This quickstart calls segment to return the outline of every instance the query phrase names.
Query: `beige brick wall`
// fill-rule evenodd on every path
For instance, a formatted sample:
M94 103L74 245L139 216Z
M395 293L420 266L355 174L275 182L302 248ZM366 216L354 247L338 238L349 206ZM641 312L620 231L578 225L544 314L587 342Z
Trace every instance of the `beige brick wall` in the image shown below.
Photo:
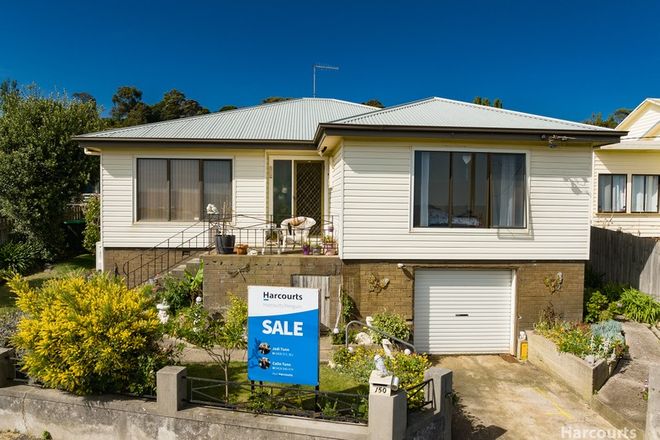
M307 275L330 276L329 291L329 319L333 326L336 317L338 290L341 278L341 261L338 257L316 256L288 255L258 256L228 255L203 255L204 269L204 300L206 307L212 310L217 310L226 304L228 294L232 293L243 298L247 298L247 286L252 285L291 286L292 275Z
M453 268L504 269L515 270L517 275L517 312L519 329L531 329L542 311L551 301L556 312L564 319L571 321L580 321L582 317L582 309L584 270L584 262L559 263L549 262L502 264L487 263L479 264L429 263L407 263L403 269L399 269L396 262L343 261L343 285L346 292L354 298L362 318L386 309L399 313L409 320L413 320L414 300L414 273L416 269L429 268ZM563 286L559 293L551 296L543 281L547 277L554 277L559 272L563 273ZM389 285L379 292L374 290L369 281L374 279L378 280L389 279Z
M542 311L551 301L555 311L562 319L570 321L581 321L583 308L584 262L575 263L534 263L521 265L517 272L517 301L518 325L519 329L531 329ZM559 272L563 273L563 286L558 293L551 295L544 283L545 277L554 277Z

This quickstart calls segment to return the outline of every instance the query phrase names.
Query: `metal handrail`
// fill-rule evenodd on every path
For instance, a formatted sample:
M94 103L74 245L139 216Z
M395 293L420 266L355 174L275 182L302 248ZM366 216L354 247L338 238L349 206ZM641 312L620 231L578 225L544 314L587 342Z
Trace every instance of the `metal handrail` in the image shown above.
M170 244L173 240L175 238L180 235L183 238L185 232L200 225L200 223L207 223L207 218L196 222L182 230L153 246L145 251L144 253L148 253L160 249L169 249ZM127 269L134 260L138 260L143 255L138 255L128 260L123 264L122 269L125 275L127 273ZM168 246L162 246L166 244Z
M219 233L222 231L231 235L238 235L236 244L246 243L251 247L261 248L263 254L267 248L271 255L274 249L281 253L283 243L278 242L280 237L274 242L266 238L266 232L269 238L280 229L272 222L272 217L265 219L242 214L223 217L219 215L207 215L203 220L196 222L136 256L123 263L122 272L129 287L139 285L171 269L191 257L182 255L178 257L177 251L188 250L208 250L214 248L215 244L210 236L211 231L215 230ZM186 232L198 227L203 224L202 231L186 239ZM325 219L321 220L320 225L332 224L332 215L327 223ZM239 219L246 223L252 220L253 222L247 225L239 225ZM331 233L334 241L334 232ZM204 237L209 234L208 238Z
M435 410L436 408L435 393L435 385L433 377L405 389L408 399L408 413L428 408ZM413 397L420 393L424 393L424 398L418 402ZM429 395L429 398L425 397Z
M402 340L387 333L381 330L376 327L368 325L361 321L357 320L353 320L346 324L345 329L345 347L347 348L349 344L349 336L348 338L349 327L354 324L360 324L361 326L369 328L371 330L373 330L382 335L397 342L410 348L414 352L416 352L415 346L412 344Z

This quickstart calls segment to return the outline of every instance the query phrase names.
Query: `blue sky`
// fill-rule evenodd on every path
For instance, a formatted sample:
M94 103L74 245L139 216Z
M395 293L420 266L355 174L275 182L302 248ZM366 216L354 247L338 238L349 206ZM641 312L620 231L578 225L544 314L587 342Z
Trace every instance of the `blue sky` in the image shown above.
M90 92L108 110L112 95L119 85L134 85L143 91L146 103L158 102L165 91L175 87L214 111L225 104L254 105L266 96L312 96L312 64L323 63L339 66L341 71L318 73L318 95L360 102L375 97L388 106L433 95L469 101L476 95L501 98L506 108L580 121L597 111L607 114L619 107L634 107L647 96L660 96L660 31L656 22L660 14L659 1L457 1L283 1L109 1L20 1L3 2L0 23L0 78L13 78L22 83L36 82L44 91Z

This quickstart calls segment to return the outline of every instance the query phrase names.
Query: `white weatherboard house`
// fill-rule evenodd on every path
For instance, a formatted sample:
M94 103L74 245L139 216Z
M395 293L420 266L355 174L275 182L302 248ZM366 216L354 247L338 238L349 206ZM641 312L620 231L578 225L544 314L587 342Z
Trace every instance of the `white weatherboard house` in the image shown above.
M659 197L660 163L660 98L648 98L630 113L619 125L616 129L628 131L628 135L621 137L621 142L596 148L594 156L594 194L598 194L593 201L593 226L620 231L643 237L660 237L660 214Z
M567 121L438 98L431 98L383 109L330 99L300 99L219 113L77 136L76 140L91 154L101 155L102 245L104 268L123 270L125 260L148 260L156 245L162 248L204 232L203 214L207 203L232 205L237 229L256 218L274 220L301 215L332 222L339 253L337 257L302 257L295 274L322 272L324 263L338 265L340 285L355 301L362 317L387 308L405 315L414 325L414 342L418 349L433 353L514 353L517 330L528 329L550 302L566 319L581 320L584 262L588 260L592 196L592 148L619 142L622 132ZM206 270L246 259L252 270L242 277L249 283L269 283L259 276L260 258L269 265L293 256L253 256L225 255L210 257L205 269L205 304L207 283L222 294L227 282L244 293L235 272L218 280ZM545 284L549 279L561 288L552 296Z

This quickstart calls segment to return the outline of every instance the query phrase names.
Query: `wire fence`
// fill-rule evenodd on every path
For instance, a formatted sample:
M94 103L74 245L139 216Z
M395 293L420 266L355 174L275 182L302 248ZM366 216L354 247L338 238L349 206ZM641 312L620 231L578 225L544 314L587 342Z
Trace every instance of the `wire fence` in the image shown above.
M189 403L256 413L261 413L298 416L316 419L324 419L351 423L366 424L368 412L368 396L364 394L345 393L320 391L313 388L298 386L287 387L283 386L253 382L237 382L195 377L187 377Z

